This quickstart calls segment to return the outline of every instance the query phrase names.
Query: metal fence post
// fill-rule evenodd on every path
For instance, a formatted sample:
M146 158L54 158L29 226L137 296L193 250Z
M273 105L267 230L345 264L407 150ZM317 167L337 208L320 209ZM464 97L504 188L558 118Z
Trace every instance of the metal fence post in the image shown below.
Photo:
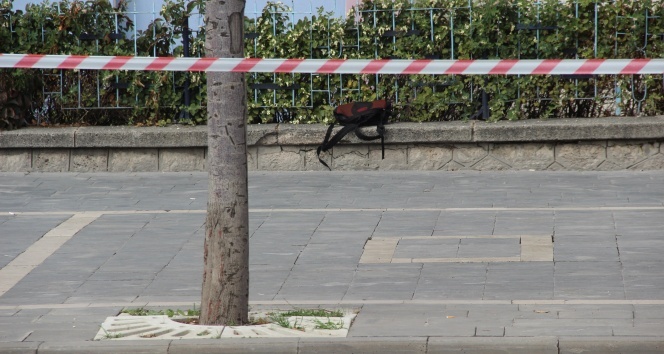
M183 91L184 107L181 111L179 117L179 123L187 123L192 119L188 110L191 103L190 91L190 87L191 81L189 72L184 72L185 78L183 87ZM183 21L183 28L182 32L183 40L183 54L186 58L190 57L190 36L189 19L189 15L185 14Z

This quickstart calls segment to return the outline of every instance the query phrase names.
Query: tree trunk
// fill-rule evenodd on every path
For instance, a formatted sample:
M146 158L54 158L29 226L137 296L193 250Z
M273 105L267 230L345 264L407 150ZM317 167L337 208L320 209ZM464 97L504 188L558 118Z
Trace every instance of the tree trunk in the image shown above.
M208 104L208 152L209 186L204 253L204 270L202 290L200 323L204 325L239 325L248 323L249 273L247 158L246 143L246 94L244 73L207 73ZM213 57L235 58L244 56L243 35L244 0L208 0L206 4L206 56Z

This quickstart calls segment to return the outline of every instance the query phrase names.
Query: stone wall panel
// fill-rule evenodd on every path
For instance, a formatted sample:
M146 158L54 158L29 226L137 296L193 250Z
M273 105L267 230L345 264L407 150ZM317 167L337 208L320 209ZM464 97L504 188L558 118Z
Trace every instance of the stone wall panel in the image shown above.
M454 146L453 153L453 160L463 166L469 168L476 164L488 155L488 144L459 144Z
M388 170L408 170L408 150L406 145L400 146L391 145L393 146L386 146L385 151L385 159L382 158L382 149L378 146L371 146L369 149L369 169Z
M440 169L440 170L445 171L454 171L467 170L468 168L454 161L451 161L441 168Z
M176 149L165 148L159 150L159 170L165 172L201 171L205 171L204 154L204 149L200 148L184 148Z
M419 145L415 145L408 148L408 168L415 170L439 170L452 161L453 155L453 148L449 146Z
M518 144L508 143L506 144L493 144L490 153L494 157L510 166L515 170L544 170L555 161L554 148L554 144L536 144L530 143Z
M332 164L331 166L333 170L369 170L369 149L367 145L337 145L333 147L332 158Z
M480 171L493 170L509 170L513 168L502 161L497 159L492 156L487 156L477 163L469 167L472 169Z
M619 143L611 141L607 145L607 160L617 166L617 169L624 169L640 163L659 152L660 144L655 142L625 142Z
M143 149L139 150L131 149L111 149L109 153L109 161L108 168L109 172L151 172L158 171L158 149Z
M317 147L312 146L308 147L304 147L304 156L305 170L310 171L327 171L328 169L319 161L317 153ZM332 155L329 151L327 152L321 152L320 156L322 160L326 162L330 167L332 162Z
M649 157L650 158L637 164L628 168L631 170L660 170L664 169L664 154L660 153Z
M567 170L596 170L606 159L606 142L582 142L578 143L557 144L555 151L556 161L560 164Z
M258 161L258 169L268 171L299 171L304 169L304 159L298 148L289 146L280 147L278 146L259 146L257 159Z
M32 164L32 151L29 149L0 149L0 172L26 172L31 170Z
M70 172L104 172L108 171L108 161L109 153L108 149L73 149L71 151Z
M32 155L33 160L32 163L32 170L43 172L69 172L70 156L70 149L34 149Z

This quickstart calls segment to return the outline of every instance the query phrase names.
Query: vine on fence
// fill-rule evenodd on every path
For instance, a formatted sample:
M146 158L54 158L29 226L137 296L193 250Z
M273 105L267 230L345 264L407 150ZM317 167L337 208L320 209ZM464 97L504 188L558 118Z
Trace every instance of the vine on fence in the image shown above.
M541 59L562 58L664 58L664 5L662 0L627 1L490 0L473 2L468 0L366 0L344 20L320 9L310 16L298 18L292 10L280 3L270 3L255 17L245 17L246 56L265 58ZM664 78L660 75L572 77L543 76L323 75L305 74L247 74L249 122L258 123L287 120L296 123L329 122L333 105L355 100L390 99L395 103L397 121L466 120L478 110L482 93L488 93L492 120L564 117L591 117L613 115L652 115L664 113ZM162 125L188 117L191 124L204 124L206 117L205 73L137 72L115 71L0 70L0 128L9 129L28 124ZM181 41L184 19L191 14L204 12L204 0L166 0L158 18L143 30L137 30L125 0L113 7L108 0L66 0L28 5L27 11L13 10L13 0L0 0L0 53L168 56L183 56ZM195 28L191 39L191 56L204 56L205 28ZM183 106L182 91L187 84L193 97L191 106Z

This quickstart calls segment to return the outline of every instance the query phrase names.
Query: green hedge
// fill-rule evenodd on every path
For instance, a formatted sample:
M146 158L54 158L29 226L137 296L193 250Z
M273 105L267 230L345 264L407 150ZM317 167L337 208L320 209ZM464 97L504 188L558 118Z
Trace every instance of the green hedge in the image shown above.
M664 58L664 0L618 1L487 0L470 3L466 0L374 0L362 2L355 15L342 20L320 10L312 16L295 18L283 4L270 3L257 18L246 13L245 33L251 34L246 41L246 56L265 58L439 58L443 59ZM278 113L294 123L329 122L333 105L353 100L370 100L380 97L390 98L396 105L396 121L423 121L467 119L478 110L482 89L490 95L491 120L563 117L592 117L612 115L655 115L664 113L663 75L608 76L580 79L551 76L485 76L252 74L248 76L248 109L251 123L272 122ZM188 74L157 72L23 70L0 70L0 128L11 128L26 123L114 125L136 124L145 125L168 124L187 111L192 124L205 123L205 74L190 73L193 104L183 108L181 92ZM136 32L124 0L115 9L105 0L70 0L32 5L24 12L12 9L12 0L0 0L0 53L19 53L166 56L183 54L180 42L183 19L188 13L204 13L204 1L167 0L160 17L145 30ZM193 56L204 56L204 29L200 29L192 37ZM278 84L284 90L254 89L252 84ZM83 34L96 40L81 40ZM41 94L55 91L57 95Z

